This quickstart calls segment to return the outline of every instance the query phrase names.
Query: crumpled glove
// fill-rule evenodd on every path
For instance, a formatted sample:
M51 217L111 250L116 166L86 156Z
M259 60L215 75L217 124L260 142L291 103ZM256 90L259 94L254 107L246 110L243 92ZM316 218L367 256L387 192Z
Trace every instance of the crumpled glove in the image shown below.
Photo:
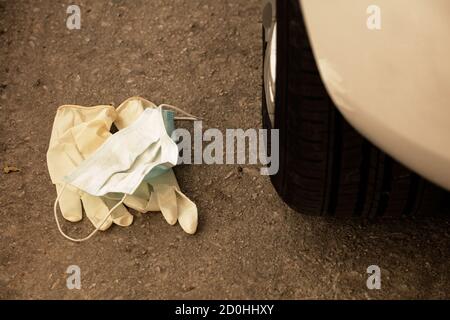
M76 222L82 220L82 208L84 208L86 215L93 225L103 231L107 230L113 223L125 227L131 225L133 221L133 217L123 205L117 207L103 225L101 224L107 216L109 211L120 202L102 197L96 197L88 194L72 186L66 185L63 194L61 194L64 184L64 177L72 172L78 165L92 154L111 136L110 128L117 115L114 107L102 105L94 107L86 107L71 105L65 105L58 108L54 122L47 157L47 164L51 179L56 188L58 196L60 196L59 204L62 215L67 221Z
M149 179L141 184L135 193L126 197L124 201L125 205L142 213L153 212L160 211L167 222L171 225L175 225L178 221L183 230L189 234L195 234L198 223L198 213L197 206L185 195L181 191L172 168L163 171L163 173ZM132 124L146 108L157 107L154 103L139 97L133 97L122 103L117 109L118 116L114 123L119 130L123 129Z

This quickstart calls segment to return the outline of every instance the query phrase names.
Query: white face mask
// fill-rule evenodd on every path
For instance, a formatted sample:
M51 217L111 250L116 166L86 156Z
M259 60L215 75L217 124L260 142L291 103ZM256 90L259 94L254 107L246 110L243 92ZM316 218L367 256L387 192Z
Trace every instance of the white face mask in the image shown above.
M91 157L86 160L73 172L65 179L67 183L83 191L95 196L110 196L116 198L117 194L126 195L132 195L148 175L152 175L152 170L157 168L157 171L175 166L178 159L178 149L176 144L167 134L163 119L162 108L147 108L142 114L131 126L118 132L109 138Z

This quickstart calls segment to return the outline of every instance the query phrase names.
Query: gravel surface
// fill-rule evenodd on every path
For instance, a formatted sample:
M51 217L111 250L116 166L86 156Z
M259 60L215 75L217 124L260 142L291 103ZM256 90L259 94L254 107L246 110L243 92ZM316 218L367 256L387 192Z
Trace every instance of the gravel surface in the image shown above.
M97 105L110 103L116 105L132 95L141 95L157 103L171 103L205 118L204 128L261 128L261 19L260 0L191 0L75 1L82 9L82 30L68 30L65 25L67 1L53 0L0 0L0 165L15 167L21 171L0 174L0 298L48 299L204 299L407 298L450 298L450 230L448 220L399 221L377 224L302 216L291 210L279 199L268 178L259 175L256 166L179 166L176 171L182 190L198 204L200 220L198 233L194 236L185 235L179 226L170 227L159 213L135 214L134 224L128 228L114 227L84 244L71 243L60 237L53 219L52 206L56 193L48 175L45 158L56 108L63 104ZM374 264L382 268L382 290L371 291L366 288L367 267ZM67 290L65 272L69 265L80 265L82 290ZM70 234L83 235L93 228L85 218L82 223L63 225Z

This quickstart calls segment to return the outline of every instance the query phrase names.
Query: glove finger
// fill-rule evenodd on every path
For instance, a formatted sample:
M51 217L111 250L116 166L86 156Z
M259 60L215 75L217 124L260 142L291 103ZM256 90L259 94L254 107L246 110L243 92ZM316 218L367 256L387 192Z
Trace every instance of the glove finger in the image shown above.
M148 212L147 206L150 196L149 185L146 183L141 183L141 184L133 195L130 195L125 198L124 204L128 207L138 211L139 212L144 213Z
M127 227L131 225L133 221L134 217L130 214L126 208L126 207L121 204L113 211L111 215L112 219L115 224L123 227ZM116 204L117 206L118 201L103 198L103 200L109 209L110 211Z
M156 192L152 191L154 192L151 192L150 198L146 206L147 213L148 212L157 212L161 211L158 201L158 198Z
M63 217L67 220L71 222L78 222L82 220L82 207L80 199L80 196L78 192L74 187L66 186L63 193L60 198L59 202L59 206ZM58 196L60 195L63 188L63 186L57 183L56 187Z
M147 108L156 108L157 106L153 103L147 100L140 97L132 97L123 102L116 110L118 114L118 116L115 122L116 127L120 130L127 127L133 123L142 113Z
M197 207L194 202L193 202L179 190L176 190L176 195L178 210L178 221L180 225L185 232L189 234L195 234L197 229L198 223L198 212Z
M109 213L109 208L100 197L93 196L89 194L85 193L81 197L84 209L85 209L86 215L94 226L96 228L98 228ZM113 222L111 215L106 221L100 228L101 232L106 230L109 229Z
M177 179L174 172L172 168L171 168L164 170L161 174L154 176L149 180L151 185L153 186L158 185L165 185L170 186L178 190L180 190L180 188L178 184Z
M178 213L176 197L175 193L174 188L163 185L158 186L153 186L159 208L166 221L171 225L177 224L178 217Z
M134 196L128 196L126 200L125 198L124 204L128 207L137 211L141 213L146 213L147 211L146 207L148 201L147 201L144 199Z

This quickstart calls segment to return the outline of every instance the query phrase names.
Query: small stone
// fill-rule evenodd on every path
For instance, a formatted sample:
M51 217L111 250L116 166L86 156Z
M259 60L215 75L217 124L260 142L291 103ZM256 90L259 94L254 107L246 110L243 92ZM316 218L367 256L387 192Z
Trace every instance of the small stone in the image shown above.
M194 290L195 288L195 287L191 285L187 285L183 284L182 289L184 292L188 292Z
M18 172L20 172L20 169L14 166L11 166L5 165L3 169L3 172L6 174Z
M224 179L227 180L233 175L233 172L232 171L230 172L226 175Z
M51 290L55 289L58 284L59 281L57 281L53 283L51 287Z

